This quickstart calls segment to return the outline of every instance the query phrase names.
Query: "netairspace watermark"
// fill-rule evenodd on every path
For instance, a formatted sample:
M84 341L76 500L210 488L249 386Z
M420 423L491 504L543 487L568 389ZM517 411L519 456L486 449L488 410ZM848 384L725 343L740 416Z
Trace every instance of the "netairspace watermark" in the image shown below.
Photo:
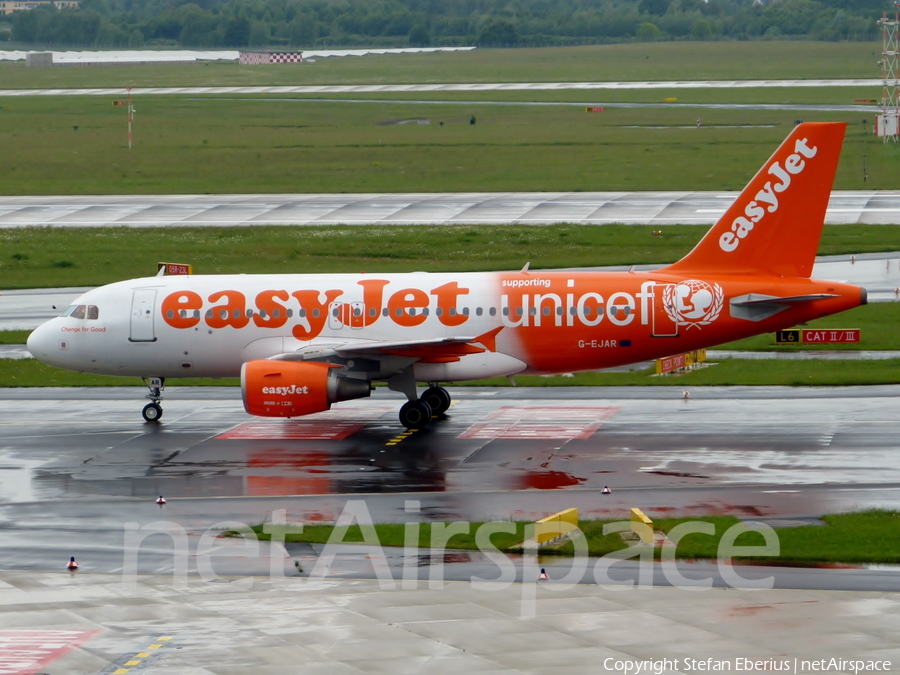
M621 675L660 675L671 671L690 672L778 672L794 675L802 673L831 672L848 672L856 674L866 671L890 671L892 662L885 660L857 660L834 658L815 660L806 660L795 658L754 659L742 657L731 659L707 659L684 658L649 660L629 660L610 657L603 660L602 667L604 671L617 673Z
M345 505L326 544L306 577L285 576L285 561L290 558L285 548L286 535L303 532L303 525L287 522L285 509L272 511L262 530L272 538L263 548L252 529L241 521L223 521L212 524L197 537L176 522L160 520L145 524L130 522L124 524L123 583L136 587L139 574L139 559L142 543L151 536L164 535L171 539L173 586L187 589L191 558L195 559L196 573L205 582L224 580L213 569L213 557L269 559L268 582L289 589L305 579L327 579L337 557L347 552L345 537L350 526L359 525L363 542L352 542L355 553L364 552L382 590L415 588L426 583L429 589L444 588L444 558L453 535L474 533L470 522L432 523L429 546L419 549L421 521L405 523L402 568L392 570L364 500L348 500ZM655 575L662 574L665 584L692 591L713 588L714 576L686 578L675 564L678 542L688 534L716 535L714 524L693 520L678 525L667 533L667 545L660 548L660 562L654 563L654 545L638 541L624 549L593 559L589 558L587 539L579 528L561 532L573 543L574 552L569 569L560 577L562 565L553 565L554 579L543 587L554 592L569 590L577 584L591 581L609 591L653 588ZM516 524L507 521L481 523L474 532L477 548L487 562L496 567L496 575L486 577L470 576L468 581L476 588L488 591L501 590L521 581L521 616L535 617L538 579L541 569L536 550L512 557L495 547L491 537L498 533L516 534ZM777 556L781 550L776 532L765 524L738 523L723 533L718 546L715 569L723 584L740 589L772 589L775 577L745 578L731 562L735 556ZM751 531L760 533L766 543L754 546L735 544L740 535ZM603 535L630 531L633 525L628 520L604 524ZM250 590L259 576L230 580L229 589ZM631 578L612 579L611 572L624 561L634 561L628 569ZM420 557L430 557L427 579L420 579ZM220 535L226 530L241 533L243 539L223 542ZM408 514L419 514L420 502L409 499L404 507ZM535 524L525 526L525 541L535 539ZM622 670L623 675L641 675L644 671ZM198 541L193 553L189 544L191 540Z

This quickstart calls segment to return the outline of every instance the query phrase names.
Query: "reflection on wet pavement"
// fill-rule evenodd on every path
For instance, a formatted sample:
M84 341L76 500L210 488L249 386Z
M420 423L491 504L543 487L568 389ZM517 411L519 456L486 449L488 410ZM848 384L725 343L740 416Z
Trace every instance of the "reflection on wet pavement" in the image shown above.
M607 389L582 388L566 391L567 400L553 398L559 390L519 391L460 389L451 415L393 445L398 429L394 402L380 393L370 400L338 405L331 411L302 420L252 420L241 411L238 401L206 400L201 389L196 398L171 402L166 423L156 426L138 423L133 404L113 400L91 401L6 401L0 425L0 503L67 499L165 496L171 498L250 497L426 493L532 492L598 490L608 484L617 489L671 490L732 485L900 484L900 463L894 447L898 428L892 397L799 398L785 388L769 398L741 399L695 390L689 403L663 389L631 399L602 399L612 393ZM531 395L529 400L503 398Z

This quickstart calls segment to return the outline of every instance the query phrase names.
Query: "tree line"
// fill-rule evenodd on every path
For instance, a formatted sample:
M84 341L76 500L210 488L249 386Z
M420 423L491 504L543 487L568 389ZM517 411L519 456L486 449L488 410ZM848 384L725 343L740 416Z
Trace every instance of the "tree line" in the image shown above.
M83 0L78 10L58 10L51 6L12 14L10 32L0 33L23 45L50 46L230 48L305 48L329 46L531 46L549 44L578 44L630 40L693 39L747 39L785 37L827 40L870 40L881 34L876 22L886 4L883 0L192 0Z

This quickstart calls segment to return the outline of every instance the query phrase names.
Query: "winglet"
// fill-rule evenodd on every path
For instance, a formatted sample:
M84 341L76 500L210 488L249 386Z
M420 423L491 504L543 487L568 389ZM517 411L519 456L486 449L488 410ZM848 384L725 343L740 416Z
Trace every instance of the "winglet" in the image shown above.
M847 123L804 123L797 126L745 188L724 215L686 257L661 271L683 274L708 272L769 275L810 278L819 243Z

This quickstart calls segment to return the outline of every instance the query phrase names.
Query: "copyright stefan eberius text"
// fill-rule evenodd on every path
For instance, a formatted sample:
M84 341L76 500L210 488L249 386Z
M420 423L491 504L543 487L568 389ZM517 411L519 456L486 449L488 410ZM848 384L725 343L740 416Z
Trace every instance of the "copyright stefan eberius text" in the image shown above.
M879 671L883 672L891 670L891 662L886 660L852 660L836 658L826 658L815 660L792 658L755 659L740 657L729 659L707 659L684 658L648 660L626 660L610 657L603 660L603 670L611 672L616 672L625 675L660 675L671 671L692 672L779 672L792 674L822 672L845 672L857 674L866 671Z

